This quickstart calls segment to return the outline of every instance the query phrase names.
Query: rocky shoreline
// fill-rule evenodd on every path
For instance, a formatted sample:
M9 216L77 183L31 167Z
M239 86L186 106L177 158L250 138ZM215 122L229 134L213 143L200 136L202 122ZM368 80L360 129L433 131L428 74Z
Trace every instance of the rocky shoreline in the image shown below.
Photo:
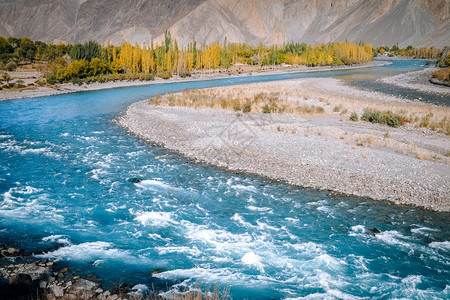
M110 290L103 290L97 282L83 278L73 274L69 268L60 266L56 263L48 260L38 260L29 253L27 253L13 245L0 244L1 253L0 258L0 299L46 299L50 300L63 299L73 300L76 299L94 299L103 300L132 299L140 299L143 295L141 291L123 283L119 286Z
M351 122L343 112L335 112L337 105L349 104L348 109L361 110L365 104L351 100L349 95L355 94L360 102L359 96L370 92L359 92L353 88L342 86L332 79L305 79L270 83L260 83L231 88L238 94L242 91L286 90L284 97L294 101L304 101L323 107L325 114L303 117L292 114L243 113L216 109L153 106L144 101L132 104L117 122L137 137L178 152L196 161L235 171L254 174L308 188L328 190L345 194L389 201L398 204L407 204L445 212L450 211L449 194L450 170L449 166L450 140L447 135L429 130L404 126L397 128L363 122ZM422 109L423 105L415 106L395 98L388 100L382 95L372 93L367 101L382 107L393 103L402 105L403 109ZM307 99L294 96L299 89L308 93ZM325 93L314 94L314 89L321 85ZM334 85L339 87L339 92L326 89ZM437 114L442 110L448 115L447 109L435 108ZM320 94L326 99L318 99ZM336 99L336 94L342 95ZM425 111L432 108L425 107Z
M381 79L382 82L386 83L427 93L436 93L445 96L450 97L450 89L448 84L444 84L439 82L432 78L432 73L440 69L435 67L429 67L422 70L405 73Z
M450 88L450 83L444 82L441 81L435 78L432 78L428 81L431 83L437 85L448 87Z

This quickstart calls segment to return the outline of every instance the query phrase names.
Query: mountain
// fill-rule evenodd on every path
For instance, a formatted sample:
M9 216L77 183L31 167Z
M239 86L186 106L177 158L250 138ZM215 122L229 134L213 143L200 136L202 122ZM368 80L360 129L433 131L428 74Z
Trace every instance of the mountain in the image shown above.
M375 45L393 45L397 43L404 48L409 45L418 46L443 46L450 43L450 1L445 0L298 0L209 0L202 3L185 17L175 23L171 28L172 36L177 37L182 43L194 35L201 42L207 42L221 40L227 35L229 41L244 41L254 44L261 42L266 44L299 41L310 43L319 43L342 40L361 41L369 42Z
M79 41L96 40L102 42L109 41L118 44L126 40L132 43L148 43L152 40L163 41L164 30L170 30L172 34L182 45L186 45L194 35L198 43L223 41L226 36L229 42L276 44L293 41L314 44L342 40L370 42L374 45L392 45L398 43L399 47L414 46L444 46L450 43L450 0L177 0L130 0L126 1L112 0L0 0L0 36L30 37L42 41L59 40L74 42Z
M149 43L153 37L164 32L173 24L185 16L205 0L170 0L166 1L156 0L63 0L0 0L0 36L30 37L34 40L50 41L57 40L76 42L82 42L90 40L95 40L103 43L109 40L115 44L119 44L126 40L133 43Z

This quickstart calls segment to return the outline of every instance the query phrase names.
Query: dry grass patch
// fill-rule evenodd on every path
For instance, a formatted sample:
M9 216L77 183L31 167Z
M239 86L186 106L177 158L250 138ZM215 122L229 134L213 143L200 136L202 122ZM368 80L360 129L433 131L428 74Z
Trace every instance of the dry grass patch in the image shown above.
M415 154L416 158L422 160L429 160L433 157L432 154L429 153L424 151L416 150L412 153Z
M268 113L291 113L299 115L316 115L323 114L325 111L322 106L310 104L303 104L297 101L287 100L285 93L275 92L262 92L254 93L240 89L233 90L224 88L218 88L216 89L194 90L186 90L179 93L169 94L162 96L158 95L153 98L149 99L148 103L152 105L165 106L178 106L200 108L204 108L223 109L233 111L241 111L244 113L253 113L257 112Z

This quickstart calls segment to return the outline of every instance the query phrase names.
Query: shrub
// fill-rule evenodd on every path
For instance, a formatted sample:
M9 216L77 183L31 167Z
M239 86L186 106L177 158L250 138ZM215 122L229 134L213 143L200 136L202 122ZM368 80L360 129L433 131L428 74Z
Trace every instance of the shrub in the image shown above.
M259 93L255 95L254 98L254 102L257 104L264 99L265 95L263 93Z
M362 120L367 121L373 123L377 123L387 125L396 128L400 126L402 117L401 116L390 111L380 111L369 109L365 109L361 118Z
M34 83L39 86L43 86L47 83L43 80L39 79Z
M270 108L268 104L267 104L263 106L262 111L264 113L270 113L271 112Z
M249 101L245 103L242 110L243 110L244 113L248 113L251 112L252 105L250 101Z
M236 99L237 100L234 100L233 104L233 108L236 112L237 111L241 110L241 106L240 101Z
M220 102L222 109L226 109L228 105L227 100L225 98L221 98Z
M352 112L349 118L350 121L358 121L359 119L358 114L356 112Z
M16 63L12 61L10 62L8 62L5 67L6 67L6 70L9 71L14 71L17 67L17 63Z
M267 100L270 102L263 106L263 113L274 113L279 112L279 108L277 104L277 98L276 96L272 96Z
M179 74L180 77L182 78L191 77L191 73L188 71L181 71Z
M71 81L71 83L76 84L80 86L83 84L83 80L79 78L73 78Z
M438 79L439 81L443 82L450 83L450 67L447 67L447 68L440 70L437 71L432 74L432 78Z
M23 80L19 79L20 80L16 80L17 87L19 88L23 88L26 86L24 85L25 83Z
M168 79L172 77L172 73L169 71L163 71L165 72L161 72L157 73L157 77L159 77L163 79Z
M70 76L66 68L63 68L57 71L55 79L59 82L61 82L68 81L70 78Z
M139 80L142 81L150 81L154 80L154 74L150 73L143 73L139 74Z
M2 74L2 77L5 82L6 80L6 82L8 85L11 79L11 76L7 73L6 72Z

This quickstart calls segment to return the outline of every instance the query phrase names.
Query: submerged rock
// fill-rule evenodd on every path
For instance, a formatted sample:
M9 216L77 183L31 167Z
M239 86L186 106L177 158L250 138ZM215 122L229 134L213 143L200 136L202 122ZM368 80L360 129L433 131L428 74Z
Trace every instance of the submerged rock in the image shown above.
M163 268L154 268L156 269L152 269L150 272L151 276L152 275L160 273L167 271L167 269Z
M140 183L142 180L138 178L131 178L130 177L129 182L134 183Z
M24 251L15 246L6 244L0 244L0 258L8 258L22 256L26 256Z
M367 229L367 233L374 236L377 234L381 233L382 232L378 229L374 227L375 228L369 228Z

